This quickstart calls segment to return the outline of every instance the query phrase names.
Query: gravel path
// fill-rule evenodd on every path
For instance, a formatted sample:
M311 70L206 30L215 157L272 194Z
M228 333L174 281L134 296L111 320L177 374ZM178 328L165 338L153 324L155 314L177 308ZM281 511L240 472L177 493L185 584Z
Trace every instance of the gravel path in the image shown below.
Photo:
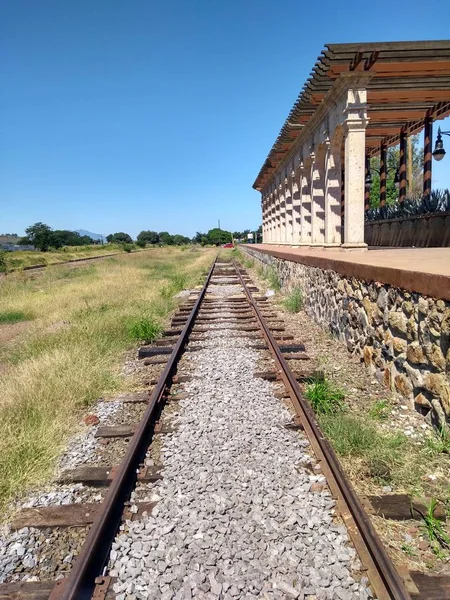
M118 578L115 587L117 600L131 600L160 598L165 600L198 598L207 600L253 598L365 599L371 597L366 578L356 581L353 576L360 565L354 550L349 546L347 533L334 514L334 502L326 488L314 493L310 486L324 481L309 452L309 443L302 434L283 427L293 416L273 395L274 387L270 382L253 378L260 354L248 348L248 339L236 337L236 332L212 328L203 341L204 349L190 355L193 379L182 387L190 396L179 403L179 411L170 416L178 428L175 433L162 436L161 457L164 468L162 481L140 487L134 497L161 498L153 514L141 520L125 523L114 543L110 559L110 574ZM236 286L217 286L213 293L222 296L239 292Z

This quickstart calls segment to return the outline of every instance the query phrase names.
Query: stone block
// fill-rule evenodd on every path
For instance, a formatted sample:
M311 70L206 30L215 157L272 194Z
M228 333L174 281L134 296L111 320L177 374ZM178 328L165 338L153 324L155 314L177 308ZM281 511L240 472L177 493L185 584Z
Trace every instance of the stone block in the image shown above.
M413 391L412 386L408 379L402 374L397 374L394 379L394 383L396 391L405 397L410 397Z
M404 314L400 312L394 311L390 311L388 315L388 323L391 328L404 334L408 333L407 332L407 320Z
M414 398L414 403L423 408L429 409L433 408L429 400L425 397L423 393L418 393Z
M428 361L425 356L421 345L417 342L413 342L407 345L406 356L408 361L412 364L424 364Z
M427 373L424 377L424 387L434 396L440 400L446 415L450 418L450 384L444 373Z
M392 338L392 345L395 352L399 353L403 353L407 351L407 345L408 347L407 341L401 338Z
M402 308L404 312L405 313L409 316L411 316L414 312L414 308L413 304L409 301L404 301L402 304Z
M438 370L444 371L446 367L446 360L444 356L440 347L436 344L431 344L425 348L426 355L431 365Z

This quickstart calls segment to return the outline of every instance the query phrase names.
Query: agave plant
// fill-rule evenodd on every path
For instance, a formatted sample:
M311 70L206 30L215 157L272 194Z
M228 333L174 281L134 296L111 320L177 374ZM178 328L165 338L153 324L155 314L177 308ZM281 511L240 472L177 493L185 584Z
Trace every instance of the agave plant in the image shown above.
M365 217L367 221L376 221L406 217L450 211L450 190L446 189L444 190L433 190L429 197L414 198L406 199L401 203L387 206L370 208L366 213Z

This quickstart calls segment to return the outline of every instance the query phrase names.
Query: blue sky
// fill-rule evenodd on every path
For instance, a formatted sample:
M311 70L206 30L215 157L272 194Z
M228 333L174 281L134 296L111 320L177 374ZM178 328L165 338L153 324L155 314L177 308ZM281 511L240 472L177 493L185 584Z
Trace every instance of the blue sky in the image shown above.
M449 35L450 4L441 0L427 0L426 11L433 18L425 29L423 1L410 0L402 26L397 11L381 11L357 0L312 2L249 0L1 0L0 7L0 73L2 83L0 155L0 232L23 232L26 226L40 220L56 228L83 229L105 234L122 229L134 236L142 229L163 230L189 235L214 227L220 217L222 228L237 230L256 227L260 222L260 195L250 188L292 105L325 43L387 40L406 39L445 39ZM450 153L440 165L434 164L434 186L450 186ZM450 118L444 124L450 131ZM450 151L450 137L445 144Z

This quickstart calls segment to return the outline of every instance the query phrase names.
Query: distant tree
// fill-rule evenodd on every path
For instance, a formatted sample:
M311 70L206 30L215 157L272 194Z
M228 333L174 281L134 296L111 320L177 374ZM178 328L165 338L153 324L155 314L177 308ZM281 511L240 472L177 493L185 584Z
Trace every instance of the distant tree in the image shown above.
M34 245L38 249L44 252L48 250L52 245L52 229L47 225L41 222L38 222L33 225L29 226L25 231L26 237L21 240L21 243L28 243Z
M141 248L145 248L146 247L146 243L145 241L141 239L142 240L137 240L136 242L136 246L137 246Z
M113 234L109 234L106 238L106 240L110 243L127 243L132 244L133 241L130 235L126 233L122 232L118 232Z
M173 236L167 232L161 232L157 235L159 235L159 242L164 245L173 245Z
M218 228L215 228L208 231L207 236L209 243L217 246L226 243L231 242L232 236L231 232L223 230Z
M89 245L95 242L88 236L81 236L76 232L71 231L67 230L54 230L51 235L52 241L51 246L58 248L64 246L78 246Z
M139 233L137 237L137 241L139 242L143 241L146 244L158 244L159 242L159 236L157 232L148 230L144 230Z
M196 232L195 236L192 239L192 243L197 244L201 244L203 238L206 238L206 233Z
M176 235L172 236L172 241L173 245L178 245L178 246L190 244L191 242L190 238L187 237L179 234L174 234Z

